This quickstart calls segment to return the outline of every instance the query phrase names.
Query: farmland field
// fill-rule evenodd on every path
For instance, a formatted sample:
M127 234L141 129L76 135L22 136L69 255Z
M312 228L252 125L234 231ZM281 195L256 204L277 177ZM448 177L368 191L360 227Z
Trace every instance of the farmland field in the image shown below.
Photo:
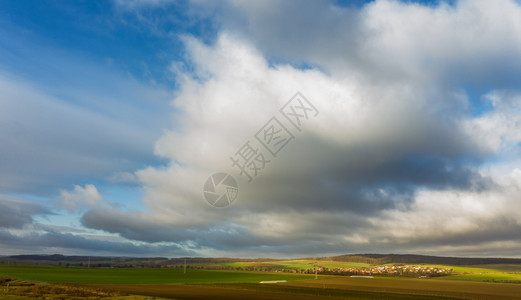
M238 262L230 264L226 264L235 267L255 267L270 266L276 269L307 269L314 268L314 266L329 268L366 268L371 266L365 263L343 262L339 261L317 260L308 260L300 259L298 260L291 260L268 262Z
M488 265L466 266L432 266L439 268L453 268L453 274L449 276L438 278L445 280L461 280L484 281L514 283L521 283L521 266L513 264L505 264L501 265Z
M277 272L225 271L190 269L184 274L183 269L111 268L72 268L14 265L0 265L0 276L16 278L48 287L48 283L63 284L77 288L96 289L129 295L149 296L173 299L205 299L209 297L213 299L384 299L518 299L521 294L521 284L489 282L479 282L492 278L508 282L520 275L515 265L501 265L469 267L452 267L459 272L454 275L438 278L426 279L395 277L355 278L344 276L321 275L316 280L314 275L305 275ZM297 260L299 261L276 261L287 266L308 265L311 261ZM274 284L259 284L259 281L285 280L289 282ZM4 295L0 286L0 299L20 299ZM105 299L133 299L134 296L126 296L122 298L102 298Z
M453 273L449 276L443 276L435 280L460 280L483 281L513 283L521 283L521 265L517 264L498 264L486 265L464 266L434 265L423 264L419 264L418 266L442 269L452 269ZM301 259L297 260L291 260L268 262L239 262L218 264L224 266L250 268L268 267L275 270L290 269L311 269L315 267L323 267L331 269L340 268L370 268L375 266L364 263L345 262L339 261L317 260L310 260ZM203 264L206 268L217 264ZM385 264L391 266L395 264Z
M214 284L192 285L177 284L167 285L125 285L121 284L117 285L90 285L88 286L100 287L134 294L187 300L206 299L224 299L231 300L235 299L239 300L246 299L250 300L263 299L270 299L274 300L283 299L307 300L318 299L391 299L414 299L418 300L451 299L458 299L453 297L447 297L434 294L428 295L405 293L392 293L376 291L368 291L317 287L302 285L304 286L289 286L282 284L272 285L248 283L244 284L236 283L234 284Z
M209 263L203 264L190 264L191 266L202 267L222 266L226 266L236 268L244 267L242 268L268 267L275 270L288 269L311 269L315 267L336 268L367 268L371 265L364 263L347 262L324 260L319 260L299 259L296 260L286 260L278 261L260 262L256 261L246 262L219 263L213 264Z
M309 275L301 275L282 273L252 272L241 271L189 270L184 275L182 269L146 269L138 268L124 269L108 268L94 269L26 266L0 265L0 276L12 277L17 278L38 281L61 283L123 283L127 284L138 283L156 284L173 283L225 283L248 282L255 282L275 280L300 280L314 277Z
M521 273L498 273L490 272L492 273L474 274L469 274L453 275L446 278L446 279L451 280L464 280L481 281L504 282L509 283L507 282L514 283L521 283Z
M383 277L370 279L364 278L354 278L339 276L333 276L320 280L305 280L285 283L284 285L289 286L324 287L328 288L378 292L414 294L425 295L435 295L449 297L455 297L467 299L518 299L521 294L521 285L517 284L462 281L454 280L432 279L400 278L395 278Z

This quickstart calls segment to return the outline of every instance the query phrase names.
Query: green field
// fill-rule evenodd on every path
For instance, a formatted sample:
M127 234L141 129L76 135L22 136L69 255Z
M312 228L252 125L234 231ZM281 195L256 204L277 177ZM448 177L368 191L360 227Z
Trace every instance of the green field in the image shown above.
M419 264L419 266L426 267L430 267L442 269L446 268L454 270L451 276L444 276L436 279L461 280L484 281L498 282L521 283L521 265L513 264L500 264L486 265L464 266L432 265L424 264ZM199 264L198 266L204 267L221 266L228 266L236 268L242 267L245 268L255 268L268 267L275 270L290 269L312 269L316 266L332 269L339 268L368 268L375 267L370 264L322 260L309 260L302 259L298 260L292 260L265 262L242 262L211 264ZM386 264L391 266L396 264Z
M452 275L438 278L436 279L451 280L460 280L483 281L497 282L516 283L521 283L521 266L514 264L494 264L492 265L460 266L430 265L423 265L426 266L441 268L452 268L453 272Z
M250 267L268 267L279 270L284 269L312 269L316 267L323 267L331 269L340 268L369 268L371 265L363 263L345 262L337 261L315 260L308 260L301 259L297 260L287 260L283 261L263 262L245 262L223 263L218 265L229 266L236 268L239 267L249 268ZM204 266L210 266L213 264L204 264Z
M452 275L443 279L451 280L465 280L480 281L503 282L521 283L521 273L485 273L483 274L470 274Z
M52 267L13 265L0 265L0 276L5 276L45 282L76 283L143 283L147 284L184 283L190 284L199 283L252 283L270 280L302 280L312 278L314 275L306 275L286 273L239 271L188 269L185 275L182 269L172 269L124 268L120 269L114 268L99 268L93 269L77 268ZM496 265L462 266L422 265L440 268L453 268L453 275L437 278L448 280L464 280L521 283L521 265ZM239 262L231 264L218 264L236 267L269 267L276 270L285 269L309 269L315 266L330 268L366 268L371 266L367 264L331 261L297 260L286 260L288 261L264 262ZM212 265L204 265L208 267Z
M497 282L516 282L521 276L516 265L503 265L451 267L457 271L454 275L431 279L397 277L353 278L349 276L323 275L314 280L315 275L305 275L277 272L232 271L188 269L185 275L182 269L152 268L72 268L17 265L0 265L0 277L20 278L11 282L11 290L8 294L6 283L0 284L0 299L22 299L17 297L30 293L52 300L65 299L53 296L58 289L71 294L100 294L121 293L121 296L101 297L108 300L119 299L123 300L146 299L135 295L182 299L261 299L367 299L452 299L456 298L475 299L518 299L521 294L521 284L503 283ZM328 261L295 260L293 261L276 261L278 265L288 267L299 267L315 264L332 268L339 267L363 267L367 265ZM287 283L271 284L259 284L259 281L287 280ZM255 261L255 267L263 264ZM91 299L85 296L77 299ZM270 265L275 262L265 262Z
M521 284L516 284L502 283L482 282L463 280L444 280L449 277L443 277L439 279L425 279L398 277L376 277L372 279L360 278L352 278L344 276L331 276L326 277L322 280L312 280L294 281L283 284L286 286L291 286L323 288L330 288L344 290L349 290L366 291L388 293L399 293L421 295L435 295L439 297L454 297L466 299L519 299L521 294ZM385 297L380 299L386 299Z
M287 280L287 281L308 279L314 277L311 275L298 275L296 274L236 271L194 270L190 269L184 275L182 269L149 269L143 268L122 269L102 268L94 269L27 266L0 265L0 276L4 276L36 281L63 283L122 283L129 284L133 283L152 284L181 283L253 283L262 281L279 280Z

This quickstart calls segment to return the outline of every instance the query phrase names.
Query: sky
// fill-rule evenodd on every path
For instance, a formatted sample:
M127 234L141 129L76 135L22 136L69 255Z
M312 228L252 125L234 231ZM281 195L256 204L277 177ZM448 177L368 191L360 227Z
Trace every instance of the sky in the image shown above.
M396 0L354 1L194 0L0 1L0 255L39 254L184 257L189 256L296 258L358 253L395 253L452 256L497 257L521 257L521 1L513 0L400 1Z

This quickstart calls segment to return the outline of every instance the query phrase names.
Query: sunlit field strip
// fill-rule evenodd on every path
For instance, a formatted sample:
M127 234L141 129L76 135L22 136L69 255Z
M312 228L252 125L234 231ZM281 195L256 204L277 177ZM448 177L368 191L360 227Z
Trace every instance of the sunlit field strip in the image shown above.
M152 283L158 284L163 283L252 283L263 281L280 280L285 280L290 281L308 279L314 277L311 275L302 275L296 274L278 273L239 271L230 271L196 270L188 269L185 275L183 269L158 269L136 268L127 269L121 268L100 268L96 269L24 266L0 265L0 276L5 276L30 280L48 282L71 283Z

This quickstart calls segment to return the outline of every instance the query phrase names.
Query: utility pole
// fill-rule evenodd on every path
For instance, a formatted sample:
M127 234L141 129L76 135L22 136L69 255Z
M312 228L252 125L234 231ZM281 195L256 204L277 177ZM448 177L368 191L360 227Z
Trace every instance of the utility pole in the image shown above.
M184 274L186 274L186 257L184 260Z

